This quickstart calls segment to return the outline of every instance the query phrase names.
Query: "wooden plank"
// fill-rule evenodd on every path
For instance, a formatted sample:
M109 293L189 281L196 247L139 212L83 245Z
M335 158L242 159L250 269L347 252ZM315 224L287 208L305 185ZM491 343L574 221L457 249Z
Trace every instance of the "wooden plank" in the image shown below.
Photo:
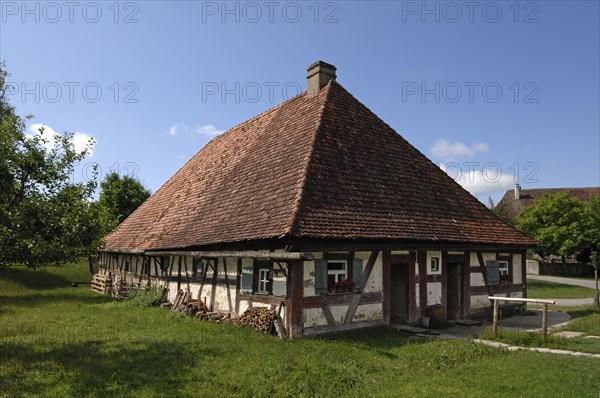
M523 286L523 297L526 298L527 296L527 291L526 264L526 256L527 252L523 251L519 254L521 254L521 282Z
M250 258L262 260L313 260L314 258L313 254L309 252L291 252L280 250L273 251L265 250L246 251L153 251L145 252L145 255L150 256L178 256L182 255L201 258L220 258L224 257L231 258Z
M223 258L223 264L225 279L225 285L227 298L228 306L228 310L230 314L234 312L233 307L231 296L229 281L229 278L227 268L227 263L226 258Z
M391 297L391 256L390 251L382 251L382 283L383 293L382 302L383 320L384 324L389 325L391 312L390 313Z
M420 315L423 316L425 315L427 304L427 251L417 251L417 258L419 273L419 303Z
M346 314L344 318L344 323L348 323L352 322L352 320L357 309L360 301L361 295L359 294L355 294L353 298L351 303L348 308Z
M346 331L360 328L377 326L383 324L382 320L373 320L369 321L353 322L347 324L345 323L340 323L333 325L325 325L309 327L303 328L304 336L318 335L319 334L337 332Z
M320 308L326 305L350 305L355 295L353 294L322 294L324 295L308 296L304 297L302 307L305 308ZM384 294L383 292L370 292L361 294L359 304L371 304L382 303Z
M463 284L463 316L467 318L470 314L471 297L470 292L471 278L471 274L469 270L470 268L470 252L466 251L463 256Z
M298 337L303 335L303 289L304 265L303 261L298 260L290 263L289 276L290 282L289 280L288 300L286 304L286 307L288 315L288 320L287 324L288 328L288 334L291 338Z
M334 325L336 322L333 316L329 307L329 306L324 305L326 306L321 307L323 313L328 324L330 325Z
M506 297L490 296L487 298L495 302L503 301L508 302L524 302L540 304L555 304L555 300L545 299L534 299L528 298L510 297Z

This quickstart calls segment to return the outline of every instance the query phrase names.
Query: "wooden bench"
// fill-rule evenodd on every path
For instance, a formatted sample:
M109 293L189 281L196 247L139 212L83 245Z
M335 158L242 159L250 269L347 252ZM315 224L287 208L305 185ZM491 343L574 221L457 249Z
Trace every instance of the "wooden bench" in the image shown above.
M498 308L499 312L498 317L499 315L499 319L503 319L506 314L513 313L524 314L524 303L516 302L511 302L509 303L499 304Z

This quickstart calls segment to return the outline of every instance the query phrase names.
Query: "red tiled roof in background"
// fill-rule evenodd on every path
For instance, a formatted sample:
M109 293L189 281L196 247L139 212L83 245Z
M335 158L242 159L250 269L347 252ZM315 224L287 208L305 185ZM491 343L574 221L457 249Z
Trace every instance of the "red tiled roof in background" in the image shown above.
M409 240L501 245L532 246L538 242L502 221L351 95L338 82L330 81L315 97L303 93L235 127L209 142L170 179L111 234L106 238L105 249L171 249L284 237Z
M594 196L600 196L600 187L582 187L578 188L550 188L528 189L520 189L520 199L516 199L515 196L514 190L510 190L506 192L500 201L497 206L506 210L508 216L512 219L524 208L534 204L536 200L540 199L547 195L551 195L560 192L569 192L570 195L584 201L588 201Z

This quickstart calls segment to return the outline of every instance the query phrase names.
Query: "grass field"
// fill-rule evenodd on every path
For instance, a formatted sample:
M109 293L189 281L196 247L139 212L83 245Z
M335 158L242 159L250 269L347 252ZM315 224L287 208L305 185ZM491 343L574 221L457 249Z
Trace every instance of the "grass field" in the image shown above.
M90 280L85 267L68 266L58 269L28 271L20 267L0 268L0 396L89 397L203 397L326 397L330 396L351 397L430 397L597 397L600 386L598 375L600 360L527 352L511 352L478 345L466 340L410 343L391 329L382 327L325 338L301 339L280 341L228 324L216 324L181 317L157 308L128 308L90 291L88 286L70 287L71 280Z
M565 298L593 298L595 293L594 289L551 282L529 279L527 279L527 289L528 297L537 298L562 299Z

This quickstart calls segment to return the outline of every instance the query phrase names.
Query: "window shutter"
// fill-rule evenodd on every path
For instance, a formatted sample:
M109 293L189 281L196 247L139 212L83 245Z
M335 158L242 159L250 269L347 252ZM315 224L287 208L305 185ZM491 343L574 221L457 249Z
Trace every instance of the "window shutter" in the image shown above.
M499 261L495 260L490 260L486 262L488 287L489 286L499 285Z
M364 286L362 286L363 264L363 260L360 258L354 258L353 261L352 276L355 283L354 291L356 292L360 292L363 290Z
M248 293L253 293L253 280L254 282L253 268L251 267L244 267L243 269L242 267L241 284L241 292Z
M328 273L327 264L327 260L321 259L316 259L315 262L315 294L320 294L327 293L328 288L327 283L327 277Z

